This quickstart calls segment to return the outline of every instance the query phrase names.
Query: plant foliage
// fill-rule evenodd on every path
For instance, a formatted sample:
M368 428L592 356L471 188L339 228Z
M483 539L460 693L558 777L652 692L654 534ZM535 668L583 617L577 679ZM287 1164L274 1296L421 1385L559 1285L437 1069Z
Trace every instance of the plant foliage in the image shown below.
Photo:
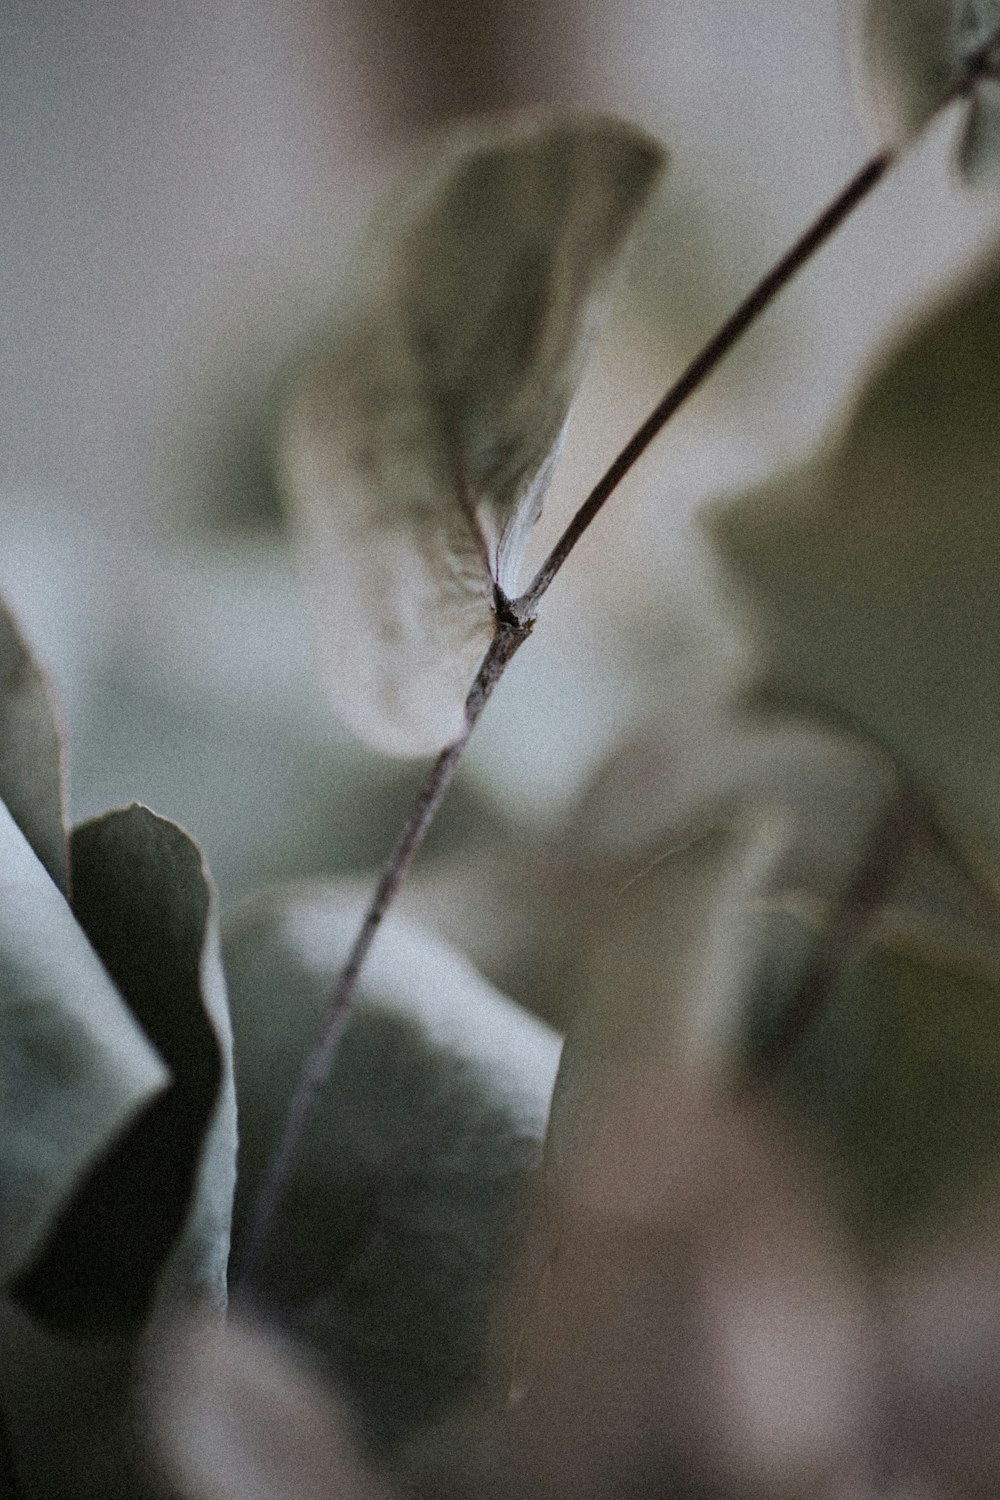
M683 732L655 715L550 838L536 886L516 861L520 949L555 952L567 1042L414 920L391 913L352 993L336 986L380 922L443 789L433 771L372 903L347 879L279 889L245 903L223 923L201 851L179 826L135 802L66 829L62 733L47 681L8 611L0 611L0 1492L19 1500L383 1497L645 1500L650 1495L980 1497L1000 1485L1000 1276L997 1272L1000 1097L1000 782L997 272L996 254L969 283L904 333L865 377L849 418L811 461L753 491L715 502L703 519L721 596L746 644L744 674L717 673ZM625 243L664 166L663 150L631 126L604 117L544 118L460 132L375 220L333 327L281 385L276 456L311 579L337 707L360 736L389 753L458 755L489 691L490 642L530 627L519 571ZM860 81L881 112L880 143L897 142L961 96L965 175L988 177L1000 144L995 2L853 5ZM882 157L838 201L834 224L880 177ZM313 1078L316 1032L333 1041Z

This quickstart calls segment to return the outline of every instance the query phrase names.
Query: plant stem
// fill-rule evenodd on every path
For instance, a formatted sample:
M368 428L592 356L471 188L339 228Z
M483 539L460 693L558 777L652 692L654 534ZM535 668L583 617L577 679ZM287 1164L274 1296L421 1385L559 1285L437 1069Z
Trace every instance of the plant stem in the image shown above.
M530 587L514 602L496 592L497 631L466 698L464 730L458 739L442 750L421 788L401 836L386 863L354 943L328 1003L320 1034L307 1056L289 1107L283 1131L257 1199L235 1291L236 1301L246 1300L261 1270L301 1139L328 1077L349 1013L358 975L383 918L431 824L479 716L510 659L530 633L539 601L574 547L619 484L686 399L698 389L793 276L812 257L879 182L894 158L884 151L865 166L755 288L678 379L600 479L542 565Z
M508 620L501 621L466 699L464 728L459 738L441 751L423 783L402 832L385 865L354 942L328 1002L320 1034L308 1054L290 1103L281 1137L256 1202L234 1295L237 1303L246 1299L263 1263L265 1252L303 1133L329 1075L336 1050L350 1014L350 1008L359 973L383 919L431 825L470 736L494 688L512 656L531 632L532 624Z
M535 614L539 602L575 546L617 487L680 407L701 386L743 334L755 322L794 275L814 255L881 179L894 159L892 152L884 152L870 160L795 244L752 291L686 369L611 464L572 519L517 604L528 613Z

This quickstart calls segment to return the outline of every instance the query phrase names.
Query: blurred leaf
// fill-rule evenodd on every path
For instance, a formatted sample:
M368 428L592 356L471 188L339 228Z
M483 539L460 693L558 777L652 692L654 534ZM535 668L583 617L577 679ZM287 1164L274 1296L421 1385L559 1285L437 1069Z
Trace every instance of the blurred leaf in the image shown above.
M351 1423L300 1356L274 1335L253 1326L230 1324L225 1330L205 1325L186 1329L161 1341L154 1414L167 1464L189 1500L372 1500L387 1493L363 1468L351 1440Z
M52 1332L4 1299L0 1299L0 1419L6 1426L15 1481L0 1491L9 1500L162 1500L162 1489L152 1481L143 1413L136 1402L136 1351L134 1342L115 1337L72 1340Z
M964 176L974 183L995 186L1000 175L1000 79L983 79L975 89L965 129L959 149L959 165Z
M861 93L872 107L880 140L902 140L919 130L947 98L963 97L965 114L956 162L963 177L972 183L996 185L1000 171L1000 13L999 0L877 0L855 0L855 62Z
M62 734L53 695L47 678L33 658L11 615L0 601L0 795L45 868L62 891L66 893L68 871Z
M957 949L913 923L888 923L871 950L851 966L791 1058L783 1082L829 1150L850 1222L882 1259L894 1245L913 1239L926 1241L996 1174L998 1159L1000 1047L1000 965L995 957Z
M514 1417L554 1500L643 1500L650 1495L766 1497L840 1494L838 1480L865 1467L872 1351L863 1300L810 1156L761 1093L728 1098L705 1077L657 1058L635 1065L615 1096L608 1096L549 1183L555 1249L524 1344L525 1390Z
M953 85L958 61L955 15L961 0L849 0L853 69L863 104L872 111L879 144L899 142L918 132L943 103Z
M797 735L784 726L773 737L773 766L749 756L744 827L724 805L700 837L648 869L613 903L611 923L584 910L567 946L583 943L579 982L588 1003L569 1033L555 1096L548 1154L557 1171L580 1151L636 1073L658 1062L666 1078L692 1057L742 1086L776 1065L784 1095L795 1099L824 1147L848 1220L879 1252L952 1212L996 1160L998 1104L1000 941L977 909L975 889L917 843L877 901L890 903L880 924L881 941L837 978L830 959L857 916L853 893L859 869L871 866L895 792L890 767L864 744L804 726ZM598 948L586 948L587 925Z
M707 525L735 585L747 600L763 651L761 696L849 725L874 739L934 801L939 814L973 857L988 864L992 882L1000 890L1000 703L995 666L1000 655L1000 614L996 606L996 575L1000 544L997 474L1000 470L1000 367L996 355L1000 281L996 274L954 300L907 337L868 382L849 426L834 451L786 483L710 511Z
M61 1212L53 1234L16 1289L20 1302L55 1327L76 1332L138 1329L159 1286L223 1306L235 1164L235 1105L231 1066L231 1038L213 924L211 891L199 850L182 830L139 805L106 814L74 830L71 848L75 914L132 1011L171 1069L172 1083L91 1171Z
M558 956L569 998L578 1008L568 1034L553 1109L557 1137L582 1127L599 1100L625 1087L632 1068L655 1056L668 1068L697 1051L723 1057L727 1067L775 1034L819 945L819 931L776 911L773 900L790 888L805 894L800 904L824 914L848 887L895 793L895 776L884 756L855 737L783 718L743 717L721 713L686 730L669 721L653 723L595 779L568 842L579 854L579 873L567 887Z
M257 1289L292 1331L307 1341L355 1401L368 1436L379 1444L398 1437L480 1391L512 1337L508 1311L560 1044L550 1030L498 994L445 945L394 917L380 933L338 1050L321 1109L307 1130L283 1206L279 1233ZM227 925L225 956L234 1020L241 1128L234 1259L285 1116L292 1089L361 916L363 899L317 887L249 904Z
M996 1494L1000 1480L1000 1447L997 1414L1000 1409L1000 1187L995 1176L990 1188L972 1212L893 1264L881 1287L882 1305L888 1311L895 1393L894 1409L899 1442L911 1451L911 1472L924 1472L936 1488L928 1492L987 1500Z
M461 732L465 694L494 630L494 582L513 596L526 539L538 515L583 362L595 335L622 244L663 166L663 150L649 138L613 119L583 118L502 127L464 137L384 212L364 248L350 306L326 351L306 366L285 398L279 442L283 481L300 520L336 705L355 730L379 749L406 755L436 750Z
M1000 166L1000 83L996 77L1000 56L1000 3L996 0L850 0L854 69L863 102L871 109L880 143L902 142L920 130L949 96L957 96L976 60L975 83L967 86L969 101L959 154L959 167L969 180L996 181Z
M0 1274L5 1285L28 1263L83 1178L129 1124L168 1086L169 1073L125 1006L65 902L6 809L0 804L0 1036Z

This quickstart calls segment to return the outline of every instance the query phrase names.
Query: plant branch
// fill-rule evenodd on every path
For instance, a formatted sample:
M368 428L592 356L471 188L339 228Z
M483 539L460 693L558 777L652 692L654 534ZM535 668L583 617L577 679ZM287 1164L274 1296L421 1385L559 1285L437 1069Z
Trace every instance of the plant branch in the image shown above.
M615 490L681 406L702 385L747 330L755 322L802 266L821 248L853 210L874 188L894 161L894 153L886 151L871 159L737 308L724 325L694 359L617 456L572 519L517 604L527 613L534 615L539 602L576 545Z
M539 601L576 544L616 488L676 412L703 383L798 270L821 248L845 219L875 187L894 159L887 151L873 158L851 181L807 231L763 279L694 360L631 439L584 502L525 593L512 602L496 586L494 604L497 631L467 696L463 734L439 754L421 789L400 838L387 861L342 972L331 995L318 1038L308 1054L289 1107L283 1132L257 1199L235 1291L236 1300L247 1300L261 1270L302 1136L328 1078L339 1041L347 1022L358 976L381 922L432 822L479 716L512 656L530 633Z
M502 620L466 697L464 729L459 737L441 751L424 780L405 825L385 865L354 942L328 1002L320 1033L308 1054L292 1097L281 1137L258 1196L234 1294L237 1302L246 1300L263 1264L264 1256L306 1125L311 1117L328 1078L339 1042L347 1023L359 974L379 927L431 825L470 736L508 662L531 632L532 624Z

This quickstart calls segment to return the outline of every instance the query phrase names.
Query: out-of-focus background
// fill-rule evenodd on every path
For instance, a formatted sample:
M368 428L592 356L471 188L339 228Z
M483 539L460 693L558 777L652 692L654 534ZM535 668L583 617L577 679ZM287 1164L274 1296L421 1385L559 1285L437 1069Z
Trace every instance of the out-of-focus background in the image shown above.
M0 584L57 678L69 721L74 816L137 797L181 821L204 843L226 903L268 882L331 870L361 877L379 862L403 816L421 768L384 761L350 739L330 717L270 476L268 442L273 383L285 363L328 317L354 242L379 195L418 148L455 118L497 109L555 105L613 110L665 139L673 165L641 239L586 388L537 544L542 548L687 357L872 151L847 78L841 0L637 0L633 3L402 0L12 0L0 10L1 179ZM738 654L687 519L699 501L756 480L807 453L845 410L854 378L893 327L967 271L996 238L996 209L954 185L948 169L954 121L945 116L791 289L626 484L548 597L542 623L499 691L408 900L506 983L528 982L551 951L518 908L532 903L591 778L651 716L694 714Z

